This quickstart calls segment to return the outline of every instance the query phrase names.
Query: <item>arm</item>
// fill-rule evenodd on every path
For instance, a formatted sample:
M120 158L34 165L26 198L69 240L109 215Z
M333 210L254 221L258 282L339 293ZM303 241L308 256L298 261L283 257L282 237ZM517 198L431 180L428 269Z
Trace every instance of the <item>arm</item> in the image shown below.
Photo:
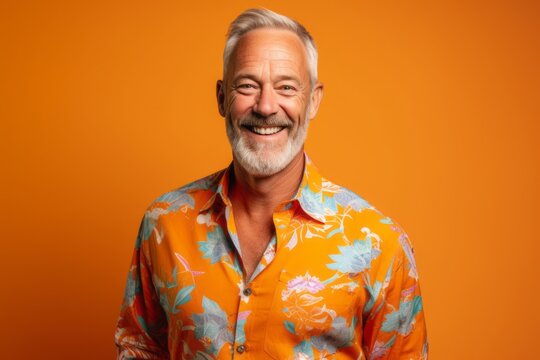
M167 318L159 302L152 280L151 262L149 260L148 248L149 239L143 239L149 233L147 230L148 222L143 219L138 234L129 272L123 301L115 333L115 343L118 348L118 360L131 359L168 359L167 335L168 329Z
M386 275L384 281L374 285L371 289L376 289L376 299L371 308L365 310L363 316L365 322L364 327L363 339L364 349L369 360L378 359L399 359L426 360L428 355L428 346L423 307L418 278L411 245L405 233L401 232L393 259L390 263L390 267L386 268Z

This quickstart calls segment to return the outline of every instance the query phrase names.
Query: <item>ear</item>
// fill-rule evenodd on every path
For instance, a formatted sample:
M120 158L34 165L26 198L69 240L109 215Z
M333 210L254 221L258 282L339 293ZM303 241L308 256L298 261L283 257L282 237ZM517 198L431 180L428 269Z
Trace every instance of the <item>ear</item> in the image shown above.
M315 86L311 93L310 105L308 115L309 120L312 120L316 115L318 111L323 95L324 86L322 83L318 82Z
M225 105L224 107L225 98L223 86L223 82L222 80L218 80L216 84L216 97L217 101L218 109L219 112L222 117L225 117Z

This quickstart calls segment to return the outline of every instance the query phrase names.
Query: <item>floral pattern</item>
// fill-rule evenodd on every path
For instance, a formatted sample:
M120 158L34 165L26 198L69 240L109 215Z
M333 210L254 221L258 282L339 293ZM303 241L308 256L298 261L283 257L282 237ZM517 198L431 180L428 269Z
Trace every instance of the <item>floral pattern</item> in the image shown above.
M141 222L128 275L115 337L119 359L228 359L239 357L251 359L427 359L428 349L423 306L413 248L406 234L396 223L353 192L324 179L306 155L302 181L294 197L274 211L275 233L250 279L245 278L242 265L242 254L228 192L231 167L158 197L148 208Z

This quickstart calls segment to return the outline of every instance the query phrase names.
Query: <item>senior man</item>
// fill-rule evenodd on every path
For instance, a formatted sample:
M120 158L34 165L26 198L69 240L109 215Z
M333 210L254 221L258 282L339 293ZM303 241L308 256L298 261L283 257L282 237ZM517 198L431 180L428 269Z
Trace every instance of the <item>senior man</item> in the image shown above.
M218 111L225 118L228 137L232 146L233 160L228 168L163 195L155 200L146 211L139 230L115 338L119 359L426 359L428 350L422 303L412 248L406 235L396 224L354 193L323 178L303 151L308 125L317 113L324 88L317 78L317 52L312 38L303 26L291 19L267 10L253 9L244 12L231 24L225 49L223 79L217 82Z

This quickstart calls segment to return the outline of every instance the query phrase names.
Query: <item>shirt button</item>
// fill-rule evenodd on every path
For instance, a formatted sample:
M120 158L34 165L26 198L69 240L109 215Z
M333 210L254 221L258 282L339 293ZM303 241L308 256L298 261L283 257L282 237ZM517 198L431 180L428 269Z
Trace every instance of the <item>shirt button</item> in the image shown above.
M252 290L250 288L246 288L243 290L243 294L246 296L250 296L252 294Z
M246 351L246 347L243 345L238 345L236 349L238 353L242 353Z

